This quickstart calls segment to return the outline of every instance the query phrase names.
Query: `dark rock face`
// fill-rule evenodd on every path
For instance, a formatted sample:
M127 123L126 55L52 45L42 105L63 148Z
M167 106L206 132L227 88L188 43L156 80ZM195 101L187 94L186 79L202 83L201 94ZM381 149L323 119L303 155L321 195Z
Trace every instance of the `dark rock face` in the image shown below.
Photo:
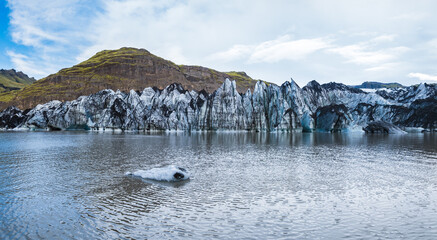
M370 123L365 127L362 129L367 133L381 133L386 134L401 133L405 133L402 129L390 123L385 122L381 121L375 121L377 122L372 122Z
M343 130L347 128L352 121L352 118L348 112L348 110L345 105L341 104L342 105L331 105L318 108L315 115L316 129L319 129L323 131L338 132Z
M349 91L355 93L364 93L361 89L350 87L344 84L332 82L329 83L321 85L324 89L331 90L331 91L334 90Z
M417 126L421 126L424 128L433 130L437 129L437 99L433 98L428 98L422 99L415 100L410 106L406 115L409 117L399 122L404 126L412 127Z
M14 79L15 82L25 82L30 84L31 83L35 81L36 81L36 79L32 77L32 78L20 71L17 72L15 69L11 69L7 70L3 69L0 69L0 75L4 76L8 76L8 78L13 79Z
M13 107L9 107L2 112L0 112L0 128L12 129L15 128L21 124L22 124L25 118L25 114L19 109L15 107L11 106Z
M205 91L188 91L180 84L172 84L163 89L149 87L140 92L132 90L127 93L121 91L103 90L92 95L79 97L75 100L63 102L55 100L37 106L29 111L23 112L16 108L9 108L0 113L1 128L39 128L55 130L77 129L106 130L114 129L136 131L161 130L182 130L186 131L219 130L287 131L299 130L308 131L318 130L332 132L341 131L352 128L361 129L372 122L380 122L405 127L418 127L428 129L435 129L437 125L437 108L436 85L422 85L397 92L390 92L392 96L389 100L376 93L369 93L354 90L344 85L335 84L321 85L314 81L301 89L294 81L287 82L280 86L268 85L261 81L257 82L253 92L249 89L243 94L239 93L235 82L227 79L217 90L210 94ZM386 125L370 125L369 131L384 131ZM396 128L389 126L388 131ZM411 102L406 101L406 95Z

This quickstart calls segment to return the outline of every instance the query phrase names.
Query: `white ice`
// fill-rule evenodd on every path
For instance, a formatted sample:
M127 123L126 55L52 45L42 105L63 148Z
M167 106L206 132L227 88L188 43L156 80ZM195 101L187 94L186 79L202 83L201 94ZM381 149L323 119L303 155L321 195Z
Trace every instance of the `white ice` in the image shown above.
M134 172L126 172L126 175L129 175L139 177L146 179L154 180L159 181L166 181L170 182L177 181L181 181L186 180L190 178L190 173L186 170L183 168L173 165L163 167L159 168L153 168L149 170L138 170Z

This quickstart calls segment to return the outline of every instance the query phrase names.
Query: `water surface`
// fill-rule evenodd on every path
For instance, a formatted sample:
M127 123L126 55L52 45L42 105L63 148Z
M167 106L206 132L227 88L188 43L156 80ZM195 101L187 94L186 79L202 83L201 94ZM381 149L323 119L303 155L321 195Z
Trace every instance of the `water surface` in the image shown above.
M132 238L139 239L254 239L334 239L343 238L354 239L371 238L410 239L416 238L437 239L437 134L382 135L307 133L284 134L252 133L223 133L119 134L84 132L0 132L0 238L61 239L69 238L82 239ZM125 172L162 166L174 164L187 168L192 174L191 180L181 183L158 183L125 176Z

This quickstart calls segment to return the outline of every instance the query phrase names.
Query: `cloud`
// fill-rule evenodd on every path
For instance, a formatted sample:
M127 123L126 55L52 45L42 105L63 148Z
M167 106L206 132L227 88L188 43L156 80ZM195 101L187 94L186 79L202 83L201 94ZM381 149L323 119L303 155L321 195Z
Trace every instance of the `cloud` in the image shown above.
M437 31L433 24L437 21L437 17L434 13L437 3L430 1L411 2L406 0L373 1L371 5L366 0L347 1L335 0L336 4L322 0L302 1L277 0L268 2L243 0L239 1L165 0L161 1L145 0L108 0L104 1L62 0L8 0L10 23L7 36L14 43L0 47L0 51L6 54L14 67L38 78L85 60L101 50L128 47L144 48L156 55L181 64L194 64L213 68L220 71L239 70L248 72L251 76L280 84L291 76L302 85L313 78L321 82L336 81L343 82L375 80L412 82L416 79L404 77L410 72L430 70L437 55L435 39Z
M379 48L375 46L375 43L388 40L391 41L392 37L384 36L374 38L366 42L362 42L355 44L332 48L327 50L328 52L335 53L347 59L347 62L356 64L361 65L374 65L379 64L386 63L390 61L395 60L402 54L408 51L410 48L402 46L387 48Z
M375 37L368 42L378 43L387 42L392 42L396 37L395 33L390 35L383 35Z
M291 40L290 35L285 35L273 40L262 42L256 45L243 45L239 44L233 46L227 50L215 53L210 56L211 59L225 61L245 60L249 63L273 63L285 60L296 61L301 60L320 50L324 50L330 53L335 53L347 59L349 63L354 63L358 65L365 65L374 66L363 70L370 71L377 71L391 69L396 63L389 63L403 53L410 49L406 47L377 48L379 44L391 42L395 39L396 35L392 34L390 35L382 35L371 38L369 40L355 44L343 46L339 46L338 40L334 40L326 37L320 38Z
M79 49L89 43L88 39L90 35L87 30L89 15L90 11L99 11L92 3L84 5L82 0L59 0L55 1L47 0L9 0L7 5L10 9L10 34L12 41L21 46L19 50L15 50L8 49L7 53L15 68L38 78L43 77L63 67L70 66L75 63L73 55L80 51ZM26 52L26 54L20 53L18 51Z
M302 59L311 54L319 50L329 47L329 41L322 38L307 39L303 39L292 41L289 40L289 36L285 36L273 41L268 41L261 44L255 47L254 51L249 58L249 62L269 62L267 63L277 62L283 60L292 60L294 61Z
M198 37L200 31L204 31L201 26L205 24L205 21L200 19L199 12L202 9L195 9L198 4L190 5L187 3L171 0L161 1L149 1L130 0L122 1L109 0L101 3L102 11L89 20L89 28L86 30L91 33L89 39L90 44L82 48L76 59L82 61L94 55L95 53L104 49L117 49L121 47L132 47L145 48L157 55L171 60L186 64L190 62L188 57L182 53L190 50L194 47L203 48L204 44L198 44L200 37Z
M437 75L432 75L421 73L410 73L409 72L408 77L413 78L417 78L422 81L437 81Z
M12 34L12 39L17 43L38 48L48 48L71 43L70 39L77 40L80 36L79 32L84 29L84 24L87 18L86 13L84 6L79 4L81 0L59 0L55 1L47 0L41 0L37 1L29 0L8 0L8 6L11 10L10 19Z
M434 59L437 58L437 38L434 38L430 40L422 45L422 46L425 51L425 53L423 54L429 53L426 55L430 54Z
M12 62L16 68L23 72L32 76L37 75L42 75L45 73L42 71L38 70L34 68L34 63L28 56L14 52L15 51L7 51L7 55L10 57Z
M330 40L323 38L304 39L294 40L289 40L292 38L288 35L284 35L274 40L266 41L256 45L235 45L225 51L216 53L211 56L211 58L226 61L232 61L238 59L245 59L249 63L262 63L260 62L271 63L278 62L284 60L289 60L294 61L302 59L315 52L330 46Z
M183 49L177 46L168 46L162 53L167 56L171 56L171 60L176 63L181 64L190 64L190 60L186 58L184 52L183 54Z
M254 51L255 47L256 46L250 45L234 45L229 49L225 51L212 54L212 55L208 57L213 60L232 61L244 58L248 56Z
M365 47L360 44L354 44L356 45L351 45L330 49L327 51L338 54L347 59L348 59L348 62L367 65L370 64L376 64L387 61L393 59L393 55L380 51L368 51L366 47Z
M428 43L431 48L433 48L437 49L437 38L433 38L435 39L430 40Z
M390 71L394 70L396 67L400 66L400 63L387 63L376 66L364 69L364 71L371 72L375 72Z
M417 12L415 13L407 13L399 15L392 17L393 20L401 20L414 21L418 21L424 19L428 17L428 14L424 14L423 12Z

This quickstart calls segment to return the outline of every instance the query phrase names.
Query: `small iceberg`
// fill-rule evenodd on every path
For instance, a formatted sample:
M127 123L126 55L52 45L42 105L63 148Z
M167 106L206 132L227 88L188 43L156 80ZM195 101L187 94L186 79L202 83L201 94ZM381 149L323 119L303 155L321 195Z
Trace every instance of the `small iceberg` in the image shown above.
M159 168L153 168L149 170L138 170L134 172L126 172L126 175L130 176L139 177L146 179L160 181L175 182L182 181L186 180L190 178L190 173L185 169L184 168L173 165L163 167Z
M381 121L375 121L370 123L365 127L362 129L367 133L374 133L393 134L405 134L406 132L399 127L393 124Z

